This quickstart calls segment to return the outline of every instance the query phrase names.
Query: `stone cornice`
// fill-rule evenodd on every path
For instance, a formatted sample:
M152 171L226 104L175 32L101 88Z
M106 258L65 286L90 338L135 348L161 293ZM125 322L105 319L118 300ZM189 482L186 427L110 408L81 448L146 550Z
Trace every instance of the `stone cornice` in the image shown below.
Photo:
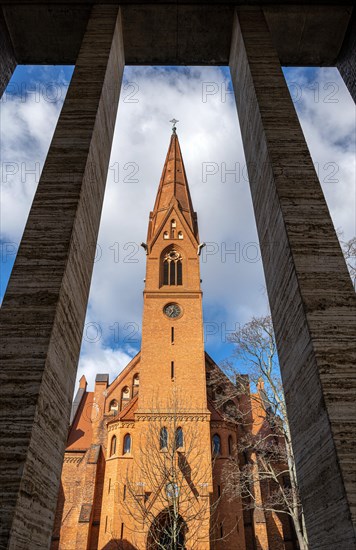
M113 422L107 426L108 432L117 431L121 428L125 428L134 429L135 425L135 422L133 421L120 421L118 420L117 422Z
M210 422L210 412L204 413L184 413L154 412L146 411L148 412L144 412L135 413L135 421L170 421L175 418L177 421L192 422L190 421L206 422Z
M68 455L66 454L64 457L64 463L76 463L78 464L83 460L84 454L74 456Z

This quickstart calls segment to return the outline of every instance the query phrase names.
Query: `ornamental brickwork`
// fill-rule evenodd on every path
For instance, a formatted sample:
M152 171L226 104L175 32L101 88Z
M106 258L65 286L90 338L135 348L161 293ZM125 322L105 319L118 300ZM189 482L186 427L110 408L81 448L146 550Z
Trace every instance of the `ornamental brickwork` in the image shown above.
M56 550L152 549L164 547L169 515L174 507L179 508L176 525L179 531L177 547L188 550L237 550L274 549L293 550L287 541L291 529L275 515L243 511L241 500L229 501L224 493L222 472L225 463L236 451L242 428L215 405L208 382L211 371L220 369L204 351L202 305L199 260L200 246L197 217L193 209L178 138L174 127L148 230L147 241L144 245L147 255L147 262L141 350L110 385L108 375L97 374L94 392L87 392L86 379L82 377L73 407L72 418L65 455L51 549ZM235 408L250 406L245 401L234 399Z

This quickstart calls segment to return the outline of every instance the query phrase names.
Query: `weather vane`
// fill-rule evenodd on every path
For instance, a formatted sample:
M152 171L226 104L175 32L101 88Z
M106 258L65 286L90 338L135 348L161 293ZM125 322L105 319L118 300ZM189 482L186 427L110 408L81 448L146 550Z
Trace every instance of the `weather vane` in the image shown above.
M169 121L173 124L172 129L173 133L176 133L176 123L179 122L179 121L174 118L173 119Z

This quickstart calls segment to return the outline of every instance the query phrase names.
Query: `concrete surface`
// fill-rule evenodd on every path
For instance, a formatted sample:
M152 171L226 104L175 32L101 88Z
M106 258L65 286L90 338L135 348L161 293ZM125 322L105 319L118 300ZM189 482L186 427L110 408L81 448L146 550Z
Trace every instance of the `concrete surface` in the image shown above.
M297 473L311 550L329 550L339 548L356 549L355 525L356 515L355 458L356 427L355 423L356 401L355 345L356 337L356 297L319 181L262 12L259 8L251 11L237 10L230 65L246 158L265 275L275 332L295 456Z
M75 381L99 224L124 63L121 27L117 6L96 6L91 16L78 58L77 64L53 138L29 216L0 313L1 331L0 359L1 363L0 383L2 412L0 426L2 508L1 513L0 547L12 550L29 550L49 547L52 530Z

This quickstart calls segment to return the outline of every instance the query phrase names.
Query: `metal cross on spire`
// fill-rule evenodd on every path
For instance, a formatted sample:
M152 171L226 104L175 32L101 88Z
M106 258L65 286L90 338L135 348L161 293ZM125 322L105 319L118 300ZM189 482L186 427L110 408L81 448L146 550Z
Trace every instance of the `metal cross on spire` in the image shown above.
M174 118L173 119L169 121L173 124L172 129L173 133L176 133L176 123L180 121Z

